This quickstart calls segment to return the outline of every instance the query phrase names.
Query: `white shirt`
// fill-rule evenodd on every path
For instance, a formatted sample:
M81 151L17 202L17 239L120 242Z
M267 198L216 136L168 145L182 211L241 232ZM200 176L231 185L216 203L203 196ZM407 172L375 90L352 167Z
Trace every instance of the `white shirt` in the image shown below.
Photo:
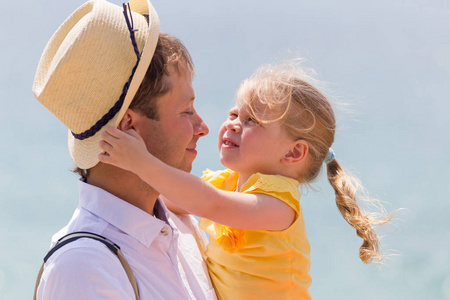
M169 213L163 202L156 206L159 219L99 188L80 181L79 186L79 204L69 224L53 236L52 247L61 236L77 231L86 231L101 235L118 244L132 269L137 282L141 300L152 299L216 299L206 268L197 244L201 245L204 241L196 241L192 233L196 236L204 238L197 226L195 218L188 216L180 216ZM135 299L133 289L119 260L104 244L91 239L83 238L66 245L59 249L47 260L37 293L37 299L53 300L58 299Z

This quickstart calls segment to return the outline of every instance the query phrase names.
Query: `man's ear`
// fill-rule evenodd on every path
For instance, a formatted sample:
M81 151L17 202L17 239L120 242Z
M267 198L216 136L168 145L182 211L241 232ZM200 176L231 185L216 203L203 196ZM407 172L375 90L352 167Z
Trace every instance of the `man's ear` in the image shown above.
M136 121L137 113L134 111L128 108L125 113L117 128L122 131L125 131L130 129L134 129L134 124Z
M289 165L291 165L299 163L304 161L307 157L309 149L308 143L306 141L302 140L297 140L292 143L290 148L289 150L285 155L282 160L284 164Z

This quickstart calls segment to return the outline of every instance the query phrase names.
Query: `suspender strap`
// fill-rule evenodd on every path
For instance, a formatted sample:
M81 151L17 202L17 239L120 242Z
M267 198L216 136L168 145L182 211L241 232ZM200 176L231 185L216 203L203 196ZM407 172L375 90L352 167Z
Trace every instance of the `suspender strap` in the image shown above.
M40 268L36 282L34 296L33 300L36 300L37 290L43 271L45 263L52 254L65 245L76 240L80 238L90 238L98 241L102 243L110 249L117 256L123 267L133 288L136 298L136 300L140 299L139 295L136 281L131 268L126 259L121 251L119 246L106 238L102 236L93 233L85 232L75 232L66 235L59 239L57 243L47 254L44 258L44 261Z

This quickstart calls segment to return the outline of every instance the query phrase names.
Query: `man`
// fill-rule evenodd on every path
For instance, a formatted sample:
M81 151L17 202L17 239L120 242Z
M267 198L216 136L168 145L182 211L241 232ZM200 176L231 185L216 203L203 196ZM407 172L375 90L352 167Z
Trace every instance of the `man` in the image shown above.
M121 169L98 162L100 136L106 124L114 125L123 131L132 128L143 137L150 152L168 164L188 172L195 157L197 140L208 133L208 128L193 107L195 95L192 86L193 65L189 54L180 41L166 34L159 34L159 19L149 1L133 0L122 8L102 0L94 0L86 3L76 10L60 27L49 41L40 60L33 88L36 98L69 128L69 152L81 176L79 204L70 222L52 238L53 247L61 237L74 232L88 232L102 236L118 245L132 271L131 276L117 256L98 240L84 237L71 242L48 255L37 288L37 299L138 299L137 294L142 299L216 299L201 253L204 241L192 217L170 213L156 191L133 174ZM137 283L137 292L133 288L133 277ZM170 208L177 212L177 207L168 202Z

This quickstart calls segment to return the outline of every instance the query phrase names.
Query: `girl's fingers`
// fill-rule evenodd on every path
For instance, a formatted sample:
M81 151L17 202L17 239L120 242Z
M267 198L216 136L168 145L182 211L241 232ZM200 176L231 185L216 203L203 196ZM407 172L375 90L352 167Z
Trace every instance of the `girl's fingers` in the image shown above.
M129 140L136 140L141 141L141 140L143 141L142 137L133 129L129 129L124 132L127 136L126 138L131 138L129 137L133 138Z
M101 134L102 139L112 144L114 144L115 141L120 140L128 141L130 138L130 136L136 138L136 139L140 139L140 135L133 129L129 129L125 131L122 131L116 128L109 125L105 126L105 131Z
M106 127L105 125L105 130L102 134L102 139L109 142L113 142L120 140L127 140L129 134L109 125L107 125Z
M119 138L122 133L123 132L118 129L110 125L106 125L105 127L105 131L103 132L105 132L112 136L116 138Z
M114 147L117 140L115 138L104 132L101 135L102 140L99 143L100 147L104 150L108 150L103 148L110 147Z
M138 138L139 140L140 136L134 129L131 129L124 131L131 136L135 138Z
M108 153L109 151L110 153L113 148L113 146L107 142L103 140L99 142L99 145L102 150Z
M110 155L108 153L104 152L102 154L101 152L98 156L99 161L105 163L112 164L112 159Z

